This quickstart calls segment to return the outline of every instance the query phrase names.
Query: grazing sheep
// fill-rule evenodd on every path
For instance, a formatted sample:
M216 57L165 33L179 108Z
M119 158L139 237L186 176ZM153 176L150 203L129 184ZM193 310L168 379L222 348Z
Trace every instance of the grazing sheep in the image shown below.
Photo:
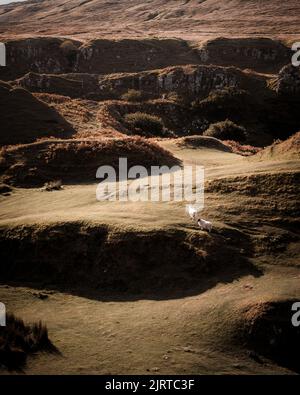
M202 229L200 230L206 230L209 232L211 232L212 228L212 222L210 222L200 218L199 215L198 210L194 207L191 205L187 205L186 207L186 211L187 213L194 222L197 222L198 226Z
M197 224L198 222L198 224L202 231L203 230L208 230L206 231L211 232L212 228L212 223L208 221L202 219L198 219Z

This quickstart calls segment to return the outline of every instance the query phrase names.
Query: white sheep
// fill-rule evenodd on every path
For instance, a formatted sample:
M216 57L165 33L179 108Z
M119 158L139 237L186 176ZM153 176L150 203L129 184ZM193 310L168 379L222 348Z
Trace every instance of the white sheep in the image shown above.
M212 223L208 221L201 219L200 217L197 221L198 224L202 231L203 230L208 230L206 231L211 232L212 228Z
M206 230L210 232L211 232L212 228L212 223L203 219L202 220L199 216L198 210L195 207L191 205L187 205L186 207L186 211L187 213L194 222L196 222L201 229L202 230Z

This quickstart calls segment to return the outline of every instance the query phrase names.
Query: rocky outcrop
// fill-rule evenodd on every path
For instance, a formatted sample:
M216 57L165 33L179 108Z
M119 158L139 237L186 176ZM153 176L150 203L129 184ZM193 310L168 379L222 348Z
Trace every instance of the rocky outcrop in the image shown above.
M207 41L203 46L199 48L199 56L204 63L207 63L226 66L233 65L243 69L246 68L262 72L277 72L286 64L290 61L292 55L292 51L279 41L265 38L246 38L236 39L221 38Z
M69 39L45 37L10 41L6 43L7 57L7 67L0 68L0 80L12 80L20 77L29 72L44 74L88 73L93 74L107 74L129 72L136 72L189 64L202 65L236 66L243 69L247 68L259 71L277 73L281 67L288 63L291 56L290 50L281 43L270 39L218 39L209 41L199 47L199 44L177 39L154 39L94 40L84 43Z
M77 49L81 43L77 41L57 38L31 38L22 40L10 41L6 43L6 49L7 67L0 68L0 79L5 80L12 80L21 76L29 72L44 73L51 73L55 74L71 72L73 70L76 57Z
M7 80L18 78L29 72L52 74L79 73L104 74L123 72L135 72L166 67L172 65L198 64L200 60L197 51L190 47L186 41L174 39L114 40L94 40L83 43L74 40L57 38L35 38L6 42L7 56L7 67L0 69L0 79Z
M178 65L199 64L200 60L197 51L190 47L186 41L177 39L146 39L134 40L125 39L123 40L92 40L81 46L78 52L77 60L74 68L74 72L100 74L105 74L123 72L135 72L161 68Z
M91 74L41 74L30 72L23 77L15 81L15 84L23 87L33 92L46 92L52 94L57 94L71 97L72 98L77 98L93 96L99 99L106 97L99 92L99 76Z
M185 66L183 67L174 67L146 72L108 75L76 74L53 75L29 73L22 78L16 81L16 84L26 88L33 92L44 92L65 95L72 97L82 97L100 100L117 98L130 89L140 90L147 93L152 98L159 97L165 93L172 92L176 92L193 97L205 97L213 90L228 87L235 87L247 90L257 91L265 88L266 84L265 78L252 74L243 72L235 68L228 68L213 66Z

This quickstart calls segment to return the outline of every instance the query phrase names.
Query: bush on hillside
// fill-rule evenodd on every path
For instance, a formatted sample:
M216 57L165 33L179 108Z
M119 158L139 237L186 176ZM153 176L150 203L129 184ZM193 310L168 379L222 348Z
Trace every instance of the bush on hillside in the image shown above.
M233 122L227 119L227 120L220 122L212 124L210 126L204 133L205 136L208 136L216 138L220 140L230 140L242 142L246 140L246 130L244 127L237 125Z
M145 136L162 136L164 133L164 127L162 119L156 116L145 113L139 112L135 112L137 113L132 113L125 115L125 121L128 128L132 133L139 134Z
M74 63L76 59L77 52L77 48L75 44L70 40L66 40L61 43L60 48L63 52L65 56L66 56L68 60L70 65Z

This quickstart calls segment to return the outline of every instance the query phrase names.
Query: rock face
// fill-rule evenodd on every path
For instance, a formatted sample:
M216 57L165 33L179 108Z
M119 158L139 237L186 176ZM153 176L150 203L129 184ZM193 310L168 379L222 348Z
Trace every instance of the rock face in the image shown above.
M76 63L74 68L74 72L86 73L103 74L123 72L135 72L161 68L178 65L197 64L201 63L197 51L190 47L186 41L174 39L145 39L143 40L125 39L123 40L94 40L82 45L79 50Z
M141 90L149 93L153 92L158 95L168 92L177 92L186 95L201 97L207 96L212 90L219 89L226 87L238 87L244 89L254 89L261 88L266 84L264 79L253 75L244 73L241 71L232 67L228 68L213 66L188 66L184 67L173 67L146 73L142 73L128 74L121 77L117 75L104 78L99 81L101 88L113 90L126 91L128 88L133 89Z
M279 94L296 96L300 98L300 69L299 67L295 67L292 65L288 65L284 67L283 67L278 76L277 81L277 91Z
M57 111L47 105L34 97L30 92L20 88L13 89L11 85L0 81L0 108L1 122L0 145L4 145L26 143L32 142L39 138L52 136L61 137L70 137L74 132L70 124L67 123L63 117L59 115Z
M165 67L172 65L199 64L199 57L197 51L191 48L185 41L173 39L167 40L150 39L144 40L93 40L84 44L75 40L56 38L33 38L6 42L7 58L7 68L0 68L0 77L4 80L15 79L29 72L53 74L68 73L82 73L103 74L121 72L140 71Z
M12 80L21 76L30 71L40 73L55 73L53 74L71 72L74 67L74 62L76 59L76 51L80 44L79 42L72 40L68 40L56 38L33 38L22 40L10 41L6 43L6 47L7 67L0 68L0 79L5 80ZM70 43L71 47L66 45L64 45Z
M218 39L209 41L203 45L175 39L111 40L94 40L83 43L69 39L45 37L10 41L6 42L7 60L7 68L0 67L0 79L9 81L20 77L29 72L44 74L86 73L95 74L107 74L123 72L136 72L189 64L204 65L235 66L241 68L247 68L262 72L268 72L277 73L291 58L290 50L278 41L267 39Z
M235 87L248 90L253 90L264 89L266 85L266 79L253 74L245 73L232 67L228 68L213 66L185 66L183 67L174 67L146 72L108 75L76 74L54 75L28 73L22 78L16 81L16 84L26 88L33 92L44 92L65 95L75 98L79 97L95 99L108 99L117 98L130 89L140 90L146 92L152 97L158 97L165 93L174 92L192 96L203 97L207 96L212 90L219 89L226 87Z
M263 38L256 38L252 39L248 38L242 39L237 39L219 38L221 39L210 40L201 48L199 50L201 60L207 63L226 66L227 65L234 65L241 68L247 68L262 72L277 72L286 64L290 61L293 52L279 41Z
M15 81L16 84L25 88L32 92L46 92L52 94L58 94L71 97L72 98L94 97L98 99L102 99L106 97L99 90L99 76L91 74L52 74L39 74L30 72L23 77Z

